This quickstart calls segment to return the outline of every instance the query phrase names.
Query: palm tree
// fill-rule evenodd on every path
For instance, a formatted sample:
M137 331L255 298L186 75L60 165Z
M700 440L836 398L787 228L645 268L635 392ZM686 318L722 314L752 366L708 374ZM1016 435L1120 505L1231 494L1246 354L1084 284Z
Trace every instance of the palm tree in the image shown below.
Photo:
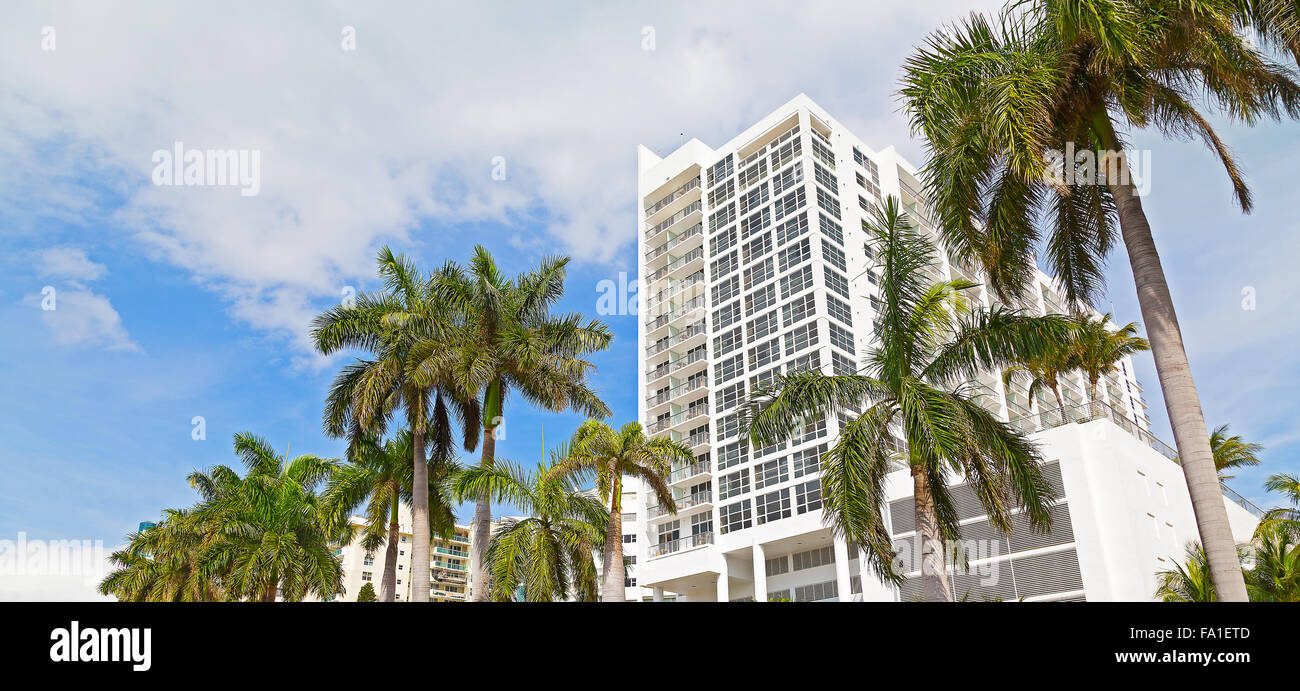
M1002 300L1016 297L1032 280L1041 219L1046 227L1045 255L1072 302L1086 302L1102 289L1104 259L1115 242L1114 223L1117 219L1133 272L1142 314L1212 574L1225 601L1248 600L1214 466L1205 424L1166 278L1123 149L1122 127L1154 127L1172 137L1201 139L1222 161L1242 210L1251 209L1251 195L1229 150L1193 103L1202 96L1232 118L1251 124L1262 118L1300 117L1300 89L1286 69L1249 44L1240 28L1254 20L1267 39L1294 49L1295 44L1276 16L1249 8L1281 5L1284 0L1076 0L1027 0L1011 3L995 22L979 14L936 33L905 63L902 93L913 130L924 135L930 155L923 176L946 246L960 260L979 260L989 272L991 285ZM1082 150L1103 152L1094 168L1089 157L1067 161L1058 152L1073 151L1076 142ZM1098 184L1064 184L1077 179Z
M607 325L597 320L585 320L581 314L552 315L549 310L563 295L568 258L547 258L535 269L510 279L502 273L488 250L476 245L468 270L449 264L441 272L434 288L440 299L465 326L457 342L459 362L450 366L445 361L446 343L435 335L420 342L413 354L420 367L455 366L458 381L464 389L482 393L481 408L483 439L481 466L491 466L495 459L497 430L503 421L506 400L516 393L533 405L557 412L571 409L593 417L607 417L611 411L586 384L586 377L593 365L582 357L607 348L613 336ZM471 544L471 580L478 585L487 582L484 554L489 540L491 509L489 497L477 497ZM472 601L486 601L490 588L474 587Z
M1220 481L1231 479L1233 475L1227 475L1224 471L1235 468L1254 466L1261 464L1258 454L1264 450L1261 444L1245 442L1240 435L1228 436L1229 424L1224 424L1215 428L1209 439L1215 465Z
M1210 569L1205 552L1199 542L1194 540L1188 542L1185 548L1185 557L1183 565L1175 562L1171 568L1157 572L1157 588L1155 596L1164 602L1216 602L1218 598L1214 583L1210 576Z
M1264 485L1267 491L1281 493L1290 503L1290 507L1279 507L1266 511L1264 523L1276 525L1289 529L1300 536L1300 476L1293 474L1281 473L1270 475Z
M607 530L610 515L599 500L580 490L571 474L553 473L543 460L533 472L526 472L506 461L498 460L492 464L475 466L464 471L455 482L455 495L462 500L486 496L499 502L507 502L525 512L525 517L503 518L483 552L490 579L474 581L476 594L482 590L492 601L511 601L520 590L527 602L547 602L571 598L592 603L598 599L598 585L593 554Z
M695 462L695 457L686 445L663 437L648 439L639 422L629 422L617 431L601 420L589 419L580 426L567 447L560 452L552 473L582 476L589 472L595 472L597 491L604 500L609 502L609 519L603 550L603 569L602 600L606 602L625 602L625 571L622 536L622 485L624 476L639 477L660 503L673 513L677 510L667 479L674 465L684 467Z
M325 496L340 520L345 520L362 503L366 503L366 521L363 531L348 530L342 543L347 544L358 537L367 554L386 544L380 601L393 602L396 598L396 579L399 533L399 507L411 503L414 478L412 464L412 435L409 430L403 430L394 438L381 443L373 437L366 437L350 446L348 463L340 468L332 477ZM453 535L455 518L450 497L450 481L458 467L440 454L433 453L428 460L428 503L432 534L449 539Z
M865 372L832 376L814 370L784 375L773 387L750 394L744 425L755 448L780 442L813 421L842 413L853 413L831 450L823 457L822 490L825 518L839 538L863 547L874 571L884 580L897 582L903 578L893 563L896 556L881 516L887 474L896 468L891 450L897 430L906 445L902 460L912 475L925 600L953 601L946 573L944 542L958 539L957 513L948 485L954 474L964 476L997 528L1009 532L1012 506L1021 506L1033 529L1044 530L1050 526L1053 491L1041 473L1038 448L975 401L972 381L980 370L998 370L1009 363L1040 357L1069 339L1073 321L1057 314L1039 318L1000 308L971 310L960 292L976 285L960 279L928 285L923 271L934 262L934 249L899 210L896 198L889 197L867 225L870 253L882 269L879 344L867 354ZM856 414L865 400L871 402L863 414Z
M1252 601L1273 602L1300 602L1300 534L1279 524L1266 522L1260 524L1249 552L1254 567L1244 574Z
M1031 400L1035 400L1043 387L1051 391L1057 404L1057 409L1064 417L1065 405L1060 390L1060 378L1074 368L1073 354L1074 344L1070 342L1063 342L1039 356L1019 361L1006 368L1003 373L1003 383L1009 390L1016 375L1022 373L1027 374L1030 379L1028 393Z
M385 280L383 292L358 294L355 304L336 306L315 318L312 333L316 348L325 356L346 349L362 349L373 354L343 368L327 396L323 427L328 435L358 440L368 435L383 437L392 416L400 409L405 413L405 427L412 432L412 564L429 565L431 539L427 453L430 443L441 462L450 462L454 455L453 417L463 430L463 448L472 452L477 446L478 403L473 392L463 389L452 375L449 357L459 333L455 318L437 298L433 278L423 275L412 262L385 247L378 256L379 275ZM421 565L412 573L412 602L429 602L430 572ZM414 345L427 343L418 361L413 355Z
M1097 402L1097 387L1101 377L1112 371L1124 357L1150 349L1150 343L1137 335L1139 326L1134 321L1113 330L1110 324L1111 314L1107 313L1099 318L1087 313L1081 317L1075 343L1074 365L1082 371L1088 383L1089 401Z
M343 594L342 567L333 547L343 529L316 490L336 468L338 462L312 455L301 455L291 459L277 453L264 439L247 432L235 434L234 447L246 471L243 477L225 465L191 473L188 481L203 499L193 510L193 517L203 529L203 546L199 561L202 573L220 576L229 597L273 602L277 595L288 601L298 601L309 593L323 599Z
M98 592L124 602L190 602L219 601L225 599L221 574L205 573L201 564L204 531L188 510L165 509L163 519L154 525L129 535L127 546L110 554L110 562L117 567L98 585Z

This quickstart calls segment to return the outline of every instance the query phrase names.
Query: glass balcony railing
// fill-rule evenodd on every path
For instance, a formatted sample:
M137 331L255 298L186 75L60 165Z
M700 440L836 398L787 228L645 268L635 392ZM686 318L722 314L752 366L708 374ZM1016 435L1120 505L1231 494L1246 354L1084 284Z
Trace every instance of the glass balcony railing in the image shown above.
M648 218L668 206L675 201L681 198L693 190L701 188L701 179L697 176L648 207L646 207L645 216Z
M706 329L705 321L701 320L693 323L687 326L676 334L660 341L647 347L647 358L656 355L682 342L701 334L705 333Z
M669 474L668 481L671 483L679 482L686 479L710 472L710 464L706 461L701 462L697 462L689 466L674 471Z
M702 211L702 202L697 200L658 224L646 227L646 239L652 239L669 228L683 220L693 213L697 213Z
M649 278L652 282L660 279L694 260L703 258L703 247L695 248L653 273Z
M701 388L707 386L708 383L706 378L702 377L695 381L689 381L672 388L662 393L647 398L647 406L652 407L660 405L679 396Z
M683 242L693 237L703 235L703 230L702 223L698 223L681 233L673 237L664 244L646 251L646 262L651 261L670 251Z
M676 513L680 513L681 511L705 504L712 503L712 494L711 490L707 490L694 493L675 500L676 508ZM651 519L671 513L665 505L659 504L648 506L648 514Z
M713 543L713 532L705 532L686 537L659 543L651 546L650 551L650 557L653 558Z

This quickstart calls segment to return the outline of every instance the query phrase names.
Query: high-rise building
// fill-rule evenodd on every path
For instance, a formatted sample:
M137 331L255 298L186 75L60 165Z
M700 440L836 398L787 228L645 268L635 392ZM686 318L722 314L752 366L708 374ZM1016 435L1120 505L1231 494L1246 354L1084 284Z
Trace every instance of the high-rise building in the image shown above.
M469 594L469 549L471 532L469 526L456 525L453 539L434 538L430 551L430 600L437 602L466 601ZM345 595L337 601L355 601L360 590L367 583L372 583L377 595L381 592L381 587L387 543L382 544L372 552L365 551L359 539L337 550L343 564ZM395 600L401 602L411 601L411 584L413 535L410 507L404 504L399 509L398 551ZM365 520L354 516L351 521L357 532L364 530Z
M664 157L640 147L638 268L642 305L639 328L639 415L649 434L681 440L693 449L697 460L672 471L676 514L645 500L639 518L644 552L636 566L637 585L695 600L867 600L916 599L920 580L914 569L901 587L886 587L867 571L855 547L835 538L822 521L818 460L839 433L840 420L819 421L788 442L757 450L740 438L740 406L747 394L784 374L811 367L838 373L856 371L874 339L879 276L865 246L864 221L884 196L897 196L911 218L939 247L931 277L980 279L979 268L957 262L943 252L914 167L890 147L876 152L802 94L716 150L694 139ZM996 575L956 574L955 593L977 599L1150 599L1156 571L1176 558L1197 531L1182 475L1169 450L1151 435L1140 385L1127 358L1099 384L1095 401L1077 373L1062 378L1063 409L1045 398L1031 399L1025 379L1004 387L1000 373L982 372L974 382L982 405L1042 444L1047 472L1062 492L1051 535L992 530L968 487L954 489L964 535L984 548L970 563ZM886 519L901 551L912 538L912 480L902 468L890 476ZM1052 279L1041 271L1028 300L1008 306L1041 314L1068 311ZM1238 538L1247 538L1255 522L1244 503L1227 501ZM966 292L981 305L999 304L982 285Z

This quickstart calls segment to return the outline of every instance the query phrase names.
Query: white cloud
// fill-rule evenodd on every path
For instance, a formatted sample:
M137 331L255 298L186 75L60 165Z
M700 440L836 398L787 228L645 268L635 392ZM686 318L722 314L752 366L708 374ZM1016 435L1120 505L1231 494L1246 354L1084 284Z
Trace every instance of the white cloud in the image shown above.
M28 295L24 302L29 306L41 310L41 319L56 345L81 348L102 348L114 351L140 352L140 346L133 341L122 324L120 316L107 297L74 283L73 287L60 289L56 287L53 294L53 309L45 309L43 304L49 296L42 294Z
M39 266L38 270L42 276L61 278L79 281L92 281L97 280L107 275L106 267L90 260L83 249L69 247L56 247L43 250L38 253Z
M374 252L384 243L438 247L438 226L467 219L502 222L501 243L518 236L519 219L544 218L552 239L581 260L608 261L634 237L635 144L673 148L679 131L717 145L801 90L815 97L850 94L822 104L881 146L902 140L907 129L892 100L899 57L941 17L957 17L969 7L953 0L924 11L887 3L678 4L566 9L513 5L507 13L490 3L354 5L330 11L317 4L153 5L147 13L97 5L70 5L61 13L20 7L0 31L0 154L19 165L0 174L0 209L62 219L89 221L106 212L156 259L185 269L228 301L233 316L257 328L283 332L302 351L312 302L336 297L339 287L372 277ZM190 148L261 150L261 193L245 198L234 187L156 187L150 184L151 155L180 141ZM31 28L49 24L57 30L57 51L44 52ZM344 25L356 27L356 51L340 49ZM642 26L655 27L656 50L642 51ZM492 159L507 160L507 180L492 180ZM104 204L107 192L127 195L120 209Z

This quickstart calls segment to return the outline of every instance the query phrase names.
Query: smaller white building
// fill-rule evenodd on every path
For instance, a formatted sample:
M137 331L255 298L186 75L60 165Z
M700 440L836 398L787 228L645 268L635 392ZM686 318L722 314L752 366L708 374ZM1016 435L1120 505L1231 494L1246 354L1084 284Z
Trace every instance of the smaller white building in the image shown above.
M456 525L454 538L447 540L435 537L430 550L430 601L437 602L467 601L469 594L469 558L471 533L469 526ZM371 553L362 548L359 538L351 544L337 550L343 565L345 594L335 601L354 601L366 583L372 583L377 596L381 594L381 586L387 542ZM412 520L409 506L403 504L399 510L399 527L396 586L396 601L405 602L411 600L412 549L413 543ZM357 515L350 520L357 531L364 530L365 520Z

